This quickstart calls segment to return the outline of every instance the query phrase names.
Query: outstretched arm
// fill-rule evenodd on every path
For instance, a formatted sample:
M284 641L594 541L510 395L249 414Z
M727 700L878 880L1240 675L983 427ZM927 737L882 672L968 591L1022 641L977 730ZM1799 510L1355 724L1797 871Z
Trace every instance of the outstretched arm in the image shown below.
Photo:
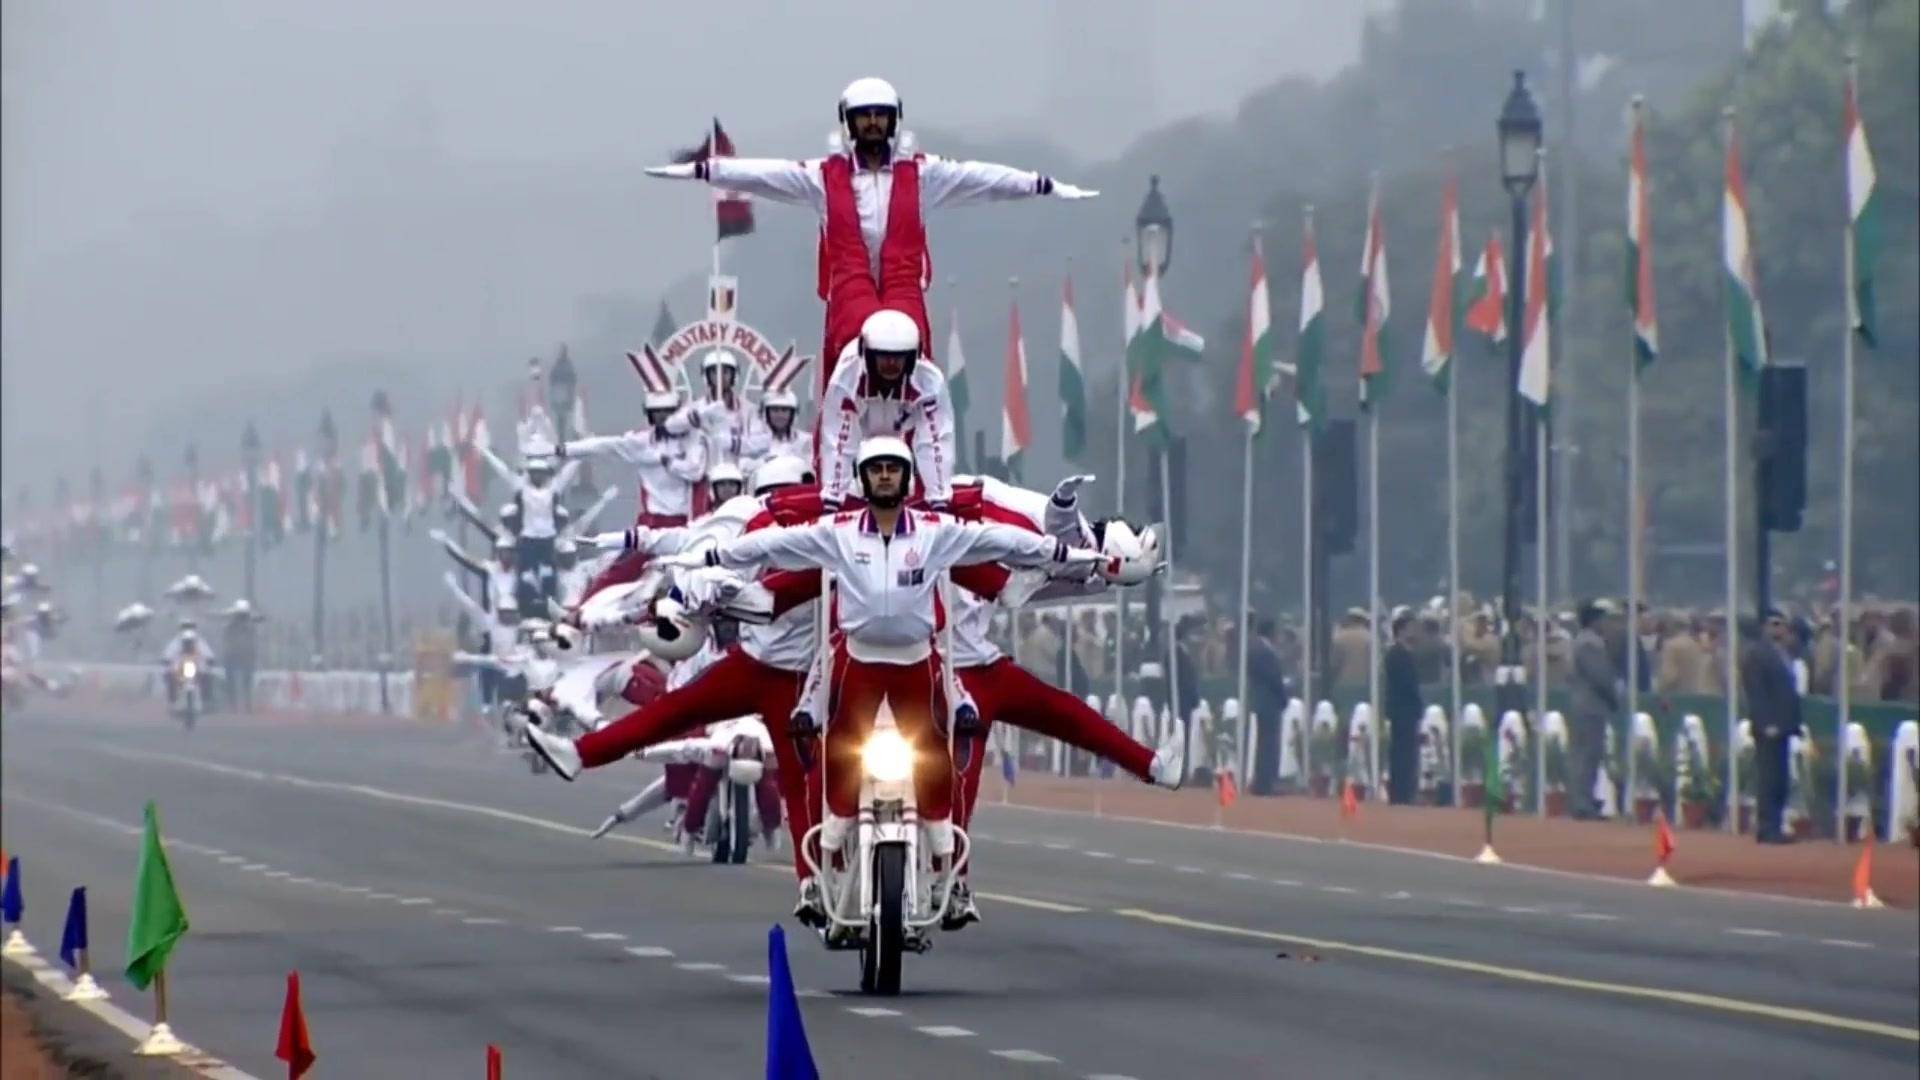
M499 532L486 521L480 512L464 494L455 491L451 496L451 501L461 516L478 529L490 543L498 539Z
M524 485L524 480L496 455L492 451L490 447L483 445L477 448L483 459L503 480L509 487L517 491Z
M451 558L459 565L470 572L484 577L486 573L485 565L470 556L463 550L442 530L435 529L430 532L430 538L439 543Z
M798 570L817 568L827 564L836 554L832 535L833 525L831 520L804 526L765 529L743 535L720 545L709 554L717 565L736 569L765 562L777 569Z
M818 164L794 160L724 157L693 163L695 175L716 187L787 204L809 205L818 209L824 205L824 188Z
M990 162L960 161L928 157L920 163L920 174L923 205L929 208L1050 196L1069 198L1088 198L1099 194L1055 181L1045 175Z
M553 486L556 493L563 493L570 485L577 476L582 467L582 463L576 460L570 460L559 471L553 480Z
M483 626L493 626L493 616L489 613L462 588L452 573L448 570L443 577L443 581L456 600Z

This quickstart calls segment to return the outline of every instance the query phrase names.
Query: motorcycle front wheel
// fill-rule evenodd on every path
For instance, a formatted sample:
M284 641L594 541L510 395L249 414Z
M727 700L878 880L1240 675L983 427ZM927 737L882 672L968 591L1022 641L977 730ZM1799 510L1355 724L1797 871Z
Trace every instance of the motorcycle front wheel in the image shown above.
M905 942L904 901L906 852L903 845L886 843L874 852L876 907L867 942L862 949L862 991L887 996L897 995L900 990L902 960Z

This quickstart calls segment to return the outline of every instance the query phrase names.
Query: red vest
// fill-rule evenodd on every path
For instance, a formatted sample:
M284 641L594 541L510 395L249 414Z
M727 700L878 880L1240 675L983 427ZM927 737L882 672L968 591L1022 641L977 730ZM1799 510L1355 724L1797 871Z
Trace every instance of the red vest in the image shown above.
M851 181L855 164L849 154L835 154L821 163L826 206L819 251L819 295L826 301L825 340L819 368L819 389L823 392L843 348L857 337L866 318L885 307L911 314L920 328L923 355L931 356L931 331L925 304L925 289L930 271L920 200L917 157L892 162L892 184L885 231L879 255L879 281L874 280Z

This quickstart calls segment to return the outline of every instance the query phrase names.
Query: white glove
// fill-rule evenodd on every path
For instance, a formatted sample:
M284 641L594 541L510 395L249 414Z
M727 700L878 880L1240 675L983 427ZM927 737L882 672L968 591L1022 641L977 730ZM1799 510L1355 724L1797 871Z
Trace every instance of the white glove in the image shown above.
M710 548L655 557L652 561L653 565L668 569L696 569L706 567Z
M693 179L697 178L696 162L686 163L645 168L646 175L660 178L677 179Z
M588 547L600 550L608 550L623 551L627 549L627 543L628 531L598 533L584 539Z
M1090 189L1085 189L1057 180L1053 182L1052 193L1054 197L1069 200L1079 200L1097 198L1100 192Z
M429 531L429 538L437 543L444 545L448 543L448 536L443 529L435 528Z
M1066 477L1056 485L1051 497L1054 504L1063 507L1072 506L1076 500L1078 491L1084 484L1095 481L1096 476L1092 474L1080 474Z

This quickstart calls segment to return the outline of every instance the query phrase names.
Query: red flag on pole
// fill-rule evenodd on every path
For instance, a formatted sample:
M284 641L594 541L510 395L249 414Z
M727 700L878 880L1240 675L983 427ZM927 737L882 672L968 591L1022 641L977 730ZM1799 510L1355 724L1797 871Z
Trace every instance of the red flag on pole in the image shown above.
M751 202L744 196L716 189L715 193L717 240L753 232L755 227ZM703 162L714 157L735 157L734 145L716 117L713 121L711 131L699 146L677 152L674 156L675 163Z
M288 1064L288 1080L298 1080L308 1070L315 1060L301 1006L298 972L288 972L287 987L275 1056Z

